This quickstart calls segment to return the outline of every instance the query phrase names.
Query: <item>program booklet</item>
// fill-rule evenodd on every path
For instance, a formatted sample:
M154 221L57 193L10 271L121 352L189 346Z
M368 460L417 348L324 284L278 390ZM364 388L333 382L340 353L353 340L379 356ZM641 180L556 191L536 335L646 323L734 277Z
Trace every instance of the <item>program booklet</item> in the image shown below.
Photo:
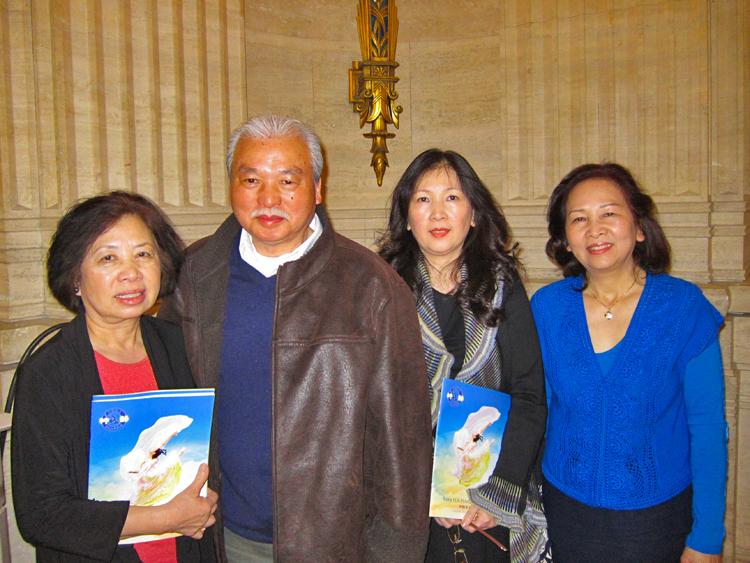
M430 507L430 517L462 518L470 506L467 490L479 487L488 481L496 465L502 445L502 440L511 404L511 398L509 394L446 378L442 386L435 440Z
M207 463L214 401L214 389L178 389L152 391L129 394L99 395L92 396L91 412L89 470L89 498L102 501L128 500L131 505L148 506L165 504L194 481L200 463ZM141 535L121 540L119 544L130 544L178 536L177 532L160 535Z

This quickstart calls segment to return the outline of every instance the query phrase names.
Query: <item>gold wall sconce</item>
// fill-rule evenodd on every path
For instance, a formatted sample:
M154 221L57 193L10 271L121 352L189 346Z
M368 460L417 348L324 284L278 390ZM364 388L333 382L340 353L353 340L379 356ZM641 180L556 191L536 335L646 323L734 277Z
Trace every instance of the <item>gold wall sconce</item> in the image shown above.
M386 140L395 137L395 133L387 132L387 124L399 127L399 115L404 109L395 103L398 96L394 85L399 79L394 75L398 64L395 60L398 26L396 0L359 0L357 12L358 31L362 60L353 62L349 72L349 100L353 105L353 110L359 113L360 129L367 123L371 124L371 131L362 135L372 139L371 153L372 153L371 165L374 169L378 186L381 186L385 170L388 165Z

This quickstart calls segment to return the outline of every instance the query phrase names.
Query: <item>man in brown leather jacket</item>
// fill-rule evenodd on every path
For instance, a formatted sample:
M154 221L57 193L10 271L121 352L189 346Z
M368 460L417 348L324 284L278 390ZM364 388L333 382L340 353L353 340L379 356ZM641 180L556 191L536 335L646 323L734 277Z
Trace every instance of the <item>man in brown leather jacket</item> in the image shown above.
M422 561L426 547L431 448L428 391L416 310L410 290L387 264L369 250L335 233L318 204L322 203L321 176L323 161L319 142L312 130L297 120L264 115L238 126L230 139L227 158L233 212L214 234L190 246L176 292L163 306L159 316L181 323L196 384L218 389L211 457L210 486L220 494L220 514L215 530L219 558L231 561Z

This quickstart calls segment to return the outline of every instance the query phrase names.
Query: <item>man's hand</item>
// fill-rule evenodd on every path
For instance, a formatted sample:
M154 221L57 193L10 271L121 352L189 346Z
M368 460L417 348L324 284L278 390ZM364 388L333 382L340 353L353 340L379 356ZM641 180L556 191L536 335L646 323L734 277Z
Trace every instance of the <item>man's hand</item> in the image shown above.
M723 557L719 554L707 554L699 552L689 547L685 547L680 559L680 563L721 563Z

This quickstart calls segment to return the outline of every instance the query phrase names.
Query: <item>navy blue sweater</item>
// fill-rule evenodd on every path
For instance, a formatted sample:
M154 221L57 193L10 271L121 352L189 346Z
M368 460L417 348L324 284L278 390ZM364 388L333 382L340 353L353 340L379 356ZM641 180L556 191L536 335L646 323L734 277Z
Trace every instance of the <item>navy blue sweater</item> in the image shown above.
M272 387L271 342L273 329L276 277L267 278L242 260L236 243L231 254L222 345L218 392L217 431L222 479L221 503L225 527L250 540L271 543L273 539L271 438L272 429Z

